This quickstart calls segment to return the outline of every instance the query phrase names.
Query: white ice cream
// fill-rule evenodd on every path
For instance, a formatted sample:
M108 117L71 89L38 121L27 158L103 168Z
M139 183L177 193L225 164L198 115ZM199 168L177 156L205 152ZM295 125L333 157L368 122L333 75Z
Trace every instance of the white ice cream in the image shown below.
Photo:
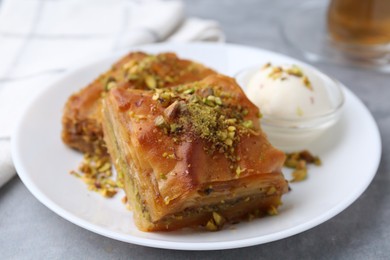
M291 119L296 119L318 115L331 110L332 105L329 94L327 92L320 77L307 68L299 67L295 65L291 65L275 66L268 64L254 73L249 80L247 87L247 95L252 102L259 107L262 114L269 116L286 118Z

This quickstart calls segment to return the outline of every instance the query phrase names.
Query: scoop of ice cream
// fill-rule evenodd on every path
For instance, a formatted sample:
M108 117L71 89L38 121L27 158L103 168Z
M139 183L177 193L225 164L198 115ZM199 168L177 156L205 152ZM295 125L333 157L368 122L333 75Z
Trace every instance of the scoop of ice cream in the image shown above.
M326 90L320 77L308 68L302 68L295 65L272 66L271 64L267 64L256 72L249 80L247 87L247 95L252 102L260 108L262 114L269 116L296 119L318 115L330 110L332 106L330 97Z

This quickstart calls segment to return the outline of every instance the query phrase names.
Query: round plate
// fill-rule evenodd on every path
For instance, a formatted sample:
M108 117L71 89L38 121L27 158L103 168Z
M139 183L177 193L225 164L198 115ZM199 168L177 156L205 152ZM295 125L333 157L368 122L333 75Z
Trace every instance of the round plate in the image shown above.
M308 148L315 154L319 154L323 161L323 166L310 168L308 180L291 184L292 191L285 195L278 215L239 223L218 232L207 232L187 230L151 233L141 232L134 225L131 212L127 210L121 202L121 193L112 199L106 199L95 193L88 191L84 183L70 174L69 171L76 168L82 158L81 154L70 149L61 142L61 120L63 107L68 97L74 92L85 86L100 74L110 67L122 54L116 54L90 63L74 70L46 88L32 100L18 122L16 130L12 138L12 156L19 176L34 196L49 208L64 218L86 229L111 238L140 245L162 248L189 250L205 250L235 248L260 244L284 238L304 231L324 222L342 211L360 196L367 187L376 173L381 153L381 143L378 128L370 113L360 100L347 89L344 89L346 101L341 120L319 140ZM234 45L218 44L189 44L184 45L162 44L132 48L153 53L168 51L176 52L180 57L196 60L227 75L234 75L239 71L250 66L267 62L300 64L302 62L268 51ZM355 163L364 160L364 164Z

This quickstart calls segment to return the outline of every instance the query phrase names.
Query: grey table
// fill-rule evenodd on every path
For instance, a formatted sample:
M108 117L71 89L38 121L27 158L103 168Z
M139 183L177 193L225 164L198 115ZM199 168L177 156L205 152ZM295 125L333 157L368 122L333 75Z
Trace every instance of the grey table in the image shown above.
M0 258L31 259L51 259L55 258L72 259L84 258L93 259L115 258L156 259L213 259L218 258L233 259L241 257L254 259L390 259L390 114L390 76L370 71L324 64L317 64L318 68L346 84L365 104L373 114L379 126L383 143L383 152L380 166L374 180L364 194L345 211L323 224L305 232L276 242L240 249L205 252L192 252L156 249L129 244L106 238L83 229L63 219L38 202L17 177L0 189ZM258 47L296 56L284 43L276 28L282 14L299 2L299 0L287 1L247 0L243 1L227 0L187 0L187 13L191 15L218 20L226 33L228 42L236 43Z

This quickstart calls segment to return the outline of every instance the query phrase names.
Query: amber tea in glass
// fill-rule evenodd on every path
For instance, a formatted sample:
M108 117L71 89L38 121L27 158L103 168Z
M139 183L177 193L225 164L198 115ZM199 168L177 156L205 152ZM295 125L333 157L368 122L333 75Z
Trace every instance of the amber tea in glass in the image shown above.
M298 51L304 58L312 62L323 62L370 69L390 74L390 0L334 0L320 1L306 0L292 7L290 11L285 14L281 24L280 30L285 41L294 51Z
M390 0L332 0L329 5L327 21L329 34L332 40L336 43L342 44L345 49L348 46L372 48L374 47L380 52L376 54L383 54L388 53L390 41ZM354 53L358 55L360 51L355 49L358 53ZM374 49L371 49L371 54L373 54ZM367 55L367 53L360 53L363 55ZM385 48L382 46L388 46Z

